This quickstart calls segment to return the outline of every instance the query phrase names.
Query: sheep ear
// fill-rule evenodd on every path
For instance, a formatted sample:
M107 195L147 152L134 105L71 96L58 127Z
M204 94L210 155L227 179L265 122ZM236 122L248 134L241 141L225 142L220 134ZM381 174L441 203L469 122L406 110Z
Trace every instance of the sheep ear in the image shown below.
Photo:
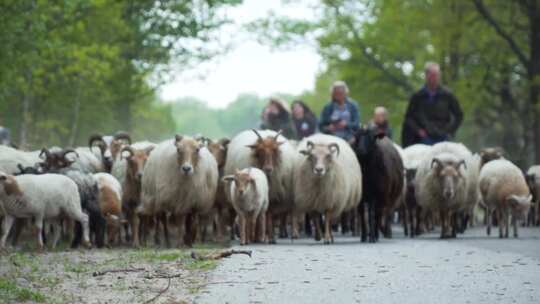
M286 143L284 142L276 142L278 146L280 146Z
M439 159L435 158L434 157L431 163L431 169L439 169L443 167L442 163Z
M463 165L464 169L467 170L467 166L465 160L461 160L457 165L456 169L459 169L460 166Z
M175 137L175 142L177 143L181 141L182 141L183 137L182 135L176 134Z
M310 152L306 150L300 150L299 153L303 155L308 156L310 155Z
M234 181L234 175L226 175L228 176L224 176L222 179L223 182L230 182Z
M7 176L5 174L1 174L0 177L0 182L5 182L7 180Z
M246 147L252 149L254 149L258 146L255 144L251 144L253 145L246 145Z
M147 147L145 150L146 154L149 155L150 155L150 153L154 150L155 146L149 146L151 147Z

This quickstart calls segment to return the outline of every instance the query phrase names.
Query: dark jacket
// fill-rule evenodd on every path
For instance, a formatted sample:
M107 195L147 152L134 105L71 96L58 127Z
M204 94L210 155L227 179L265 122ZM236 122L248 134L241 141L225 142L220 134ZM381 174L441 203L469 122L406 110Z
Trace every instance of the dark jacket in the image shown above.
M294 119L293 117L293 121L296 131L296 139L299 140L312 135L316 132L317 128L317 120L315 116L307 114L306 113L302 119Z
M376 133L374 134L385 134L388 138L392 139L393 138L393 134L392 129L389 125L390 124L386 123L383 125L378 125L371 121L368 125L368 129L372 130Z
M435 94L431 95L425 87L412 95L406 112L405 119L402 131L402 145L405 147L421 142L418 132L421 129L425 129L429 137L437 139L453 137L463 120L463 113L456 97L447 89L443 87L438 87Z
M360 116L357 104L354 100L347 98L345 105L350 114L350 116L347 122L347 125L344 131L345 135L343 136L345 140L352 138L354 134L359 128L360 120ZM336 123L340 120L335 121L332 117L333 112L338 106L337 102L330 101L323 109L321 115L319 126L320 131L327 134L336 135L328 130L328 126Z

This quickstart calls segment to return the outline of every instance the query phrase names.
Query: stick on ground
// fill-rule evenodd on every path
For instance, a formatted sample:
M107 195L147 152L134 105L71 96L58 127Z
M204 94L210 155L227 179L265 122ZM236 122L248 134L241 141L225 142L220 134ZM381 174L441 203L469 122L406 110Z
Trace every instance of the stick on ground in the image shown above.
M213 253L206 255L200 255L193 251L191 254L191 258L198 260L216 260L228 257L234 254L241 254L248 255L251 259L252 255L252 251L250 250L226 250L228 251L216 252L218 253Z
M144 268L125 268L121 269L111 269L107 270L99 271L94 272L93 275L94 277L98 276L102 276L109 273L116 273L123 272L121 273L128 272L136 272L143 271L146 269Z
M150 303L154 301L162 295L169 289L171 282L171 277L168 278L168 283L166 287L160 291L157 295L150 299L144 302L146 304Z

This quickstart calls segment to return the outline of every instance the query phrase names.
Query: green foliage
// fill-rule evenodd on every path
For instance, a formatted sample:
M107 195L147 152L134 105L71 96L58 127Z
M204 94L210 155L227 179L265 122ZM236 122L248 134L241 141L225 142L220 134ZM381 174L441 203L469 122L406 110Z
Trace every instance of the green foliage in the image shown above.
M26 288L17 286L13 281L7 278L0 278L0 297L2 301L11 302L25 302L30 301L37 302L41 303L46 301L46 297L42 293Z
M110 133L120 130L131 131L136 139L160 140L169 136L175 131L170 106L159 103L154 91L156 85L160 84L167 66L172 60L186 64L194 64L218 54L223 49L206 43L216 36L216 30L228 21L220 9L241 2L233 0L120 1L104 0L46 1L25 0L0 2L0 83L0 123L12 129L15 142L27 148L36 148L45 145L83 145L90 134L95 132Z

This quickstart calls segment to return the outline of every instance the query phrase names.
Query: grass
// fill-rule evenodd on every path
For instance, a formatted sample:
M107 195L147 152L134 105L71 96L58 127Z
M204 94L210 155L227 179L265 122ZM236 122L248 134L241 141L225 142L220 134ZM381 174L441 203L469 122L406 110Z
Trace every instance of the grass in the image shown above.
M27 288L19 287L12 281L8 279L4 278L0 278L0 299L5 300L7 302L11 301L24 302L28 301L39 302L41 303L46 301L46 297L41 293Z

